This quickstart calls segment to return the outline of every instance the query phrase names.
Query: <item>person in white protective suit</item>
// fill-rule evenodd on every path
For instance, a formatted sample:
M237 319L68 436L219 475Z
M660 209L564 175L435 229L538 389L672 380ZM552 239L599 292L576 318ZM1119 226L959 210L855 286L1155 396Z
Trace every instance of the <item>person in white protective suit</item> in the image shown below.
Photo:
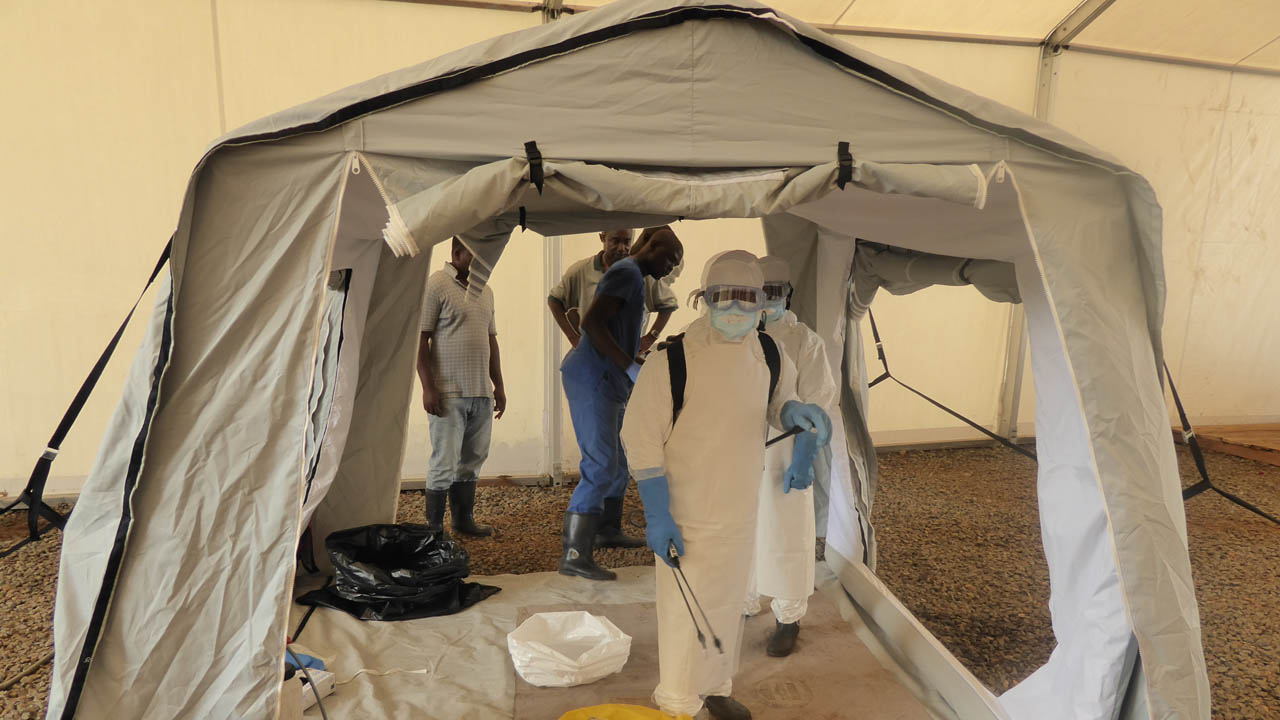
M787 439L766 449L765 468L760 485L753 584L748 593L746 612L751 616L761 611L760 596L769 596L777 627L765 647L769 656L784 657L794 650L799 630L799 621L807 611L809 595L814 591L815 569L815 511L812 487L791 487L783 483L793 455L793 440ZM835 406L838 390L830 369L822 339L789 310L792 287L789 265L776 255L760 258L765 294L765 329L797 367L795 395L800 401L829 409Z
M673 716L696 715L704 706L716 720L750 719L751 711L730 697L743 629L742 604L747 592L754 548L759 478L763 469L767 428L801 428L797 462L787 474L795 483L812 482L812 461L818 447L830 440L831 423L823 409L795 400L795 368L769 337L758 330L764 305L763 279L755 256L740 250L714 256L704 270L700 295L707 305L703 315L653 353L639 372L624 419L621 435L645 509L647 545L657 554L657 602L660 678L653 698L662 711ZM675 567L680 567L688 588L680 586ZM704 633L709 643L698 642Z

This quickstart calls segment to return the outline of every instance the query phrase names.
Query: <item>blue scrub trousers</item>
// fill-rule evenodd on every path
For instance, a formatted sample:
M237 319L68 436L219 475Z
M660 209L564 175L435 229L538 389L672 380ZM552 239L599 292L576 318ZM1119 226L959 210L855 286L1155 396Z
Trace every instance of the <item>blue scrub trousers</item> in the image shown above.
M631 476L620 439L620 432L630 390L630 381L609 370L569 366L562 369L562 381L569 404L570 415L581 454L580 472L581 478L572 495L568 510L575 513L602 513L605 498L623 497Z

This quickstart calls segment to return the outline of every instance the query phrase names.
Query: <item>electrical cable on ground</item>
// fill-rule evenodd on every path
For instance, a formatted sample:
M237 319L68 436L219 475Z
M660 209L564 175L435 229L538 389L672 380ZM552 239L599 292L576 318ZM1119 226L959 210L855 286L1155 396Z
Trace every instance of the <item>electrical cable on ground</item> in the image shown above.
M323 720L329 720L328 716L321 699L321 694L319 688L314 681L307 667L292 649L286 646L286 650L293 658L303 673L311 687L314 696L316 700L316 704L321 714Z

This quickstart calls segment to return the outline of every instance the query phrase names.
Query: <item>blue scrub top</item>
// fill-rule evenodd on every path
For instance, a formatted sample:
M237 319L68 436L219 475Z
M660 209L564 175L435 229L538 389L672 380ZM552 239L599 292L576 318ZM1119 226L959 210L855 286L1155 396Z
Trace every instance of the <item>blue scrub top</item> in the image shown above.
M595 289L595 298L606 295L621 299L623 305L618 313L604 322L605 328L622 350L633 358L638 353L645 312L645 289L644 276L634 260L629 257L616 262L608 268ZM630 381L624 370L620 369L594 346L589 335L584 333L577 347L570 351L561 366L562 372L586 378L610 374L629 387Z

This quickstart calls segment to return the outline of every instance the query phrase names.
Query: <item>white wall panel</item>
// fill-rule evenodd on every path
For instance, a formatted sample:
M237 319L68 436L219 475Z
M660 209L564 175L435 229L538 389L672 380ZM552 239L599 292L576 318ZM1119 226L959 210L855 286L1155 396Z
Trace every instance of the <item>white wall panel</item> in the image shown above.
M1164 253L1168 293L1164 329L1165 346L1170 367L1192 415L1208 421L1257 422L1280 415L1276 337L1280 336L1280 303L1268 275L1277 267L1276 249L1280 223L1273 200L1280 191L1276 162L1278 78L1070 52L1062 57L1051 121L1116 155L1152 182L1164 210Z
M0 493L20 491L64 410L135 299L175 225L186 182L207 141L219 133L210 4L148 0L124 4L32 1L0 3L0 93L7 111L0 115L6 170L0 182L0 212L6 261L0 268L0 337L5 337L5 351L0 354ZM76 491L91 465L146 323L135 321L64 446L52 472L49 492Z
M420 63L489 38L540 24L540 13L502 12L375 0L214 0L217 8L228 129L390 71Z
M1280 421L1280 286L1275 277L1280 268L1280 121L1280 78L1236 73L1231 81L1209 200L1187 328L1176 379L1192 411L1211 422Z

